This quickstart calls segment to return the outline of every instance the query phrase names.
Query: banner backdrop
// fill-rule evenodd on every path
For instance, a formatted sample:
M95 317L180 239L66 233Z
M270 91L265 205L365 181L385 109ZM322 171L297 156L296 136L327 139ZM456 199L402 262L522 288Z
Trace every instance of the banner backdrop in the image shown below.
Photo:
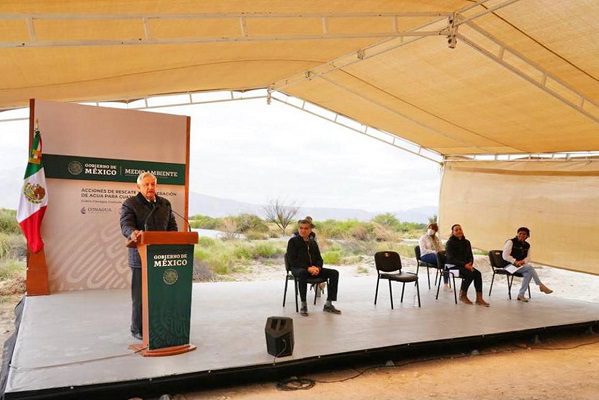
M127 250L124 245L125 240L120 231L119 214L122 201L137 193L136 178L141 171L151 171L158 178L158 195L167 198L175 211L187 217L187 185L189 141L189 117L146 112L34 100L31 105L31 117L37 121L44 140L44 163L47 179L49 203L42 229L48 268L50 292L89 289L124 288L130 286L130 273L127 262ZM176 216L179 230L186 229L185 221Z
M505 240L515 237L518 226L527 226L531 231L530 243L532 261L565 269L599 275L599 237L595 233L599 218L599 208L595 205L599 191L599 160L593 159L578 160L530 161L449 161L445 163L441 189L440 206L441 233L447 238L454 223L460 223L473 246L486 251L503 248Z

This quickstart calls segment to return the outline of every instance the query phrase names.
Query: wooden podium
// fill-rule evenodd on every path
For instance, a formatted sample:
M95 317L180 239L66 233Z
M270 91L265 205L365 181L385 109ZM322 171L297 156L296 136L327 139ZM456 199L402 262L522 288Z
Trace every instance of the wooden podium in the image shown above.
M198 234L194 232L156 231L148 231L142 233L137 242L137 247L141 257L142 265L142 316L143 338L142 344L133 344L128 347L144 356L165 356L178 354L194 350L197 347L189 343L193 265L193 252L194 244L198 243Z

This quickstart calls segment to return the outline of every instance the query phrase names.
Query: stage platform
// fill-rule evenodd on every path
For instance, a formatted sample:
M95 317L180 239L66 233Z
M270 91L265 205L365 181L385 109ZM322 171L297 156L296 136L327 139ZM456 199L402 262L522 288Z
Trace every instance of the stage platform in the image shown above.
M338 306L343 312L342 316L322 312L323 298L314 307L311 303L314 294L309 293L310 317L296 315L292 287L288 288L287 307L282 307L284 280L193 284L191 343L197 346L196 351L169 357L142 357L127 349L134 341L129 333L130 290L103 290L72 292L27 298L9 371L5 395L7 399L26 398L125 398L142 393L164 393L173 388L200 388L218 378L232 383L270 377L274 379L282 374L294 375L332 360L340 360L346 364L352 359L367 354L392 355L397 349L433 347L437 349L470 340L479 341L504 335L531 334L556 327L594 325L599 319L599 304L566 299L533 291L532 301L526 304L508 299L506 286L496 282L490 308L454 304L453 292L442 289L439 300L435 300L435 290L426 286L426 275L420 275L422 308L418 308L414 284L407 285L404 303L400 303L401 285L394 284L395 310L390 309L387 281L381 281L377 306L373 305L376 278L372 277L341 278ZM264 328L268 316L288 316L294 319L295 348L292 356L274 359L266 351Z

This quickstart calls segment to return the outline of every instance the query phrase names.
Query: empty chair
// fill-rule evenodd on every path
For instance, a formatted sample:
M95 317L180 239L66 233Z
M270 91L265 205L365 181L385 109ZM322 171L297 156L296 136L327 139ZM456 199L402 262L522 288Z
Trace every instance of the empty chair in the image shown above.
M510 300L512 299L511 294L511 289L514 277L523 278L523 275L517 271L513 274L512 274L504 268L510 264L502 258L502 250L492 250L488 252L490 264L493 270L493 274L489 292L490 297L493 288L494 278L496 274L505 275L507 279L508 287L508 296ZM531 297L530 286L529 284L528 289L529 298Z
M397 252L389 251L385 251L383 252L378 252L374 255L377 272L377 280L374 303L376 305L377 301L379 284L380 279L387 279L389 283L389 287L391 308L394 308L392 292L392 281L401 282L402 286L401 302L403 302L405 287L405 283L415 282L417 293L419 307L421 307L418 279L418 274L407 272L402 272L402 266L400 257Z
M287 254L285 254L284 259L286 272L283 303L283 307L285 307L287 289L289 280L294 280L295 300L296 312L299 312L298 295L299 294L298 287L298 281L291 271L290 266L288 260ZM308 278L306 283L314 285L314 289L315 293L314 298L314 304L316 304L317 296L318 289L320 291L319 284L327 281L327 279L322 277L315 277L313 278Z

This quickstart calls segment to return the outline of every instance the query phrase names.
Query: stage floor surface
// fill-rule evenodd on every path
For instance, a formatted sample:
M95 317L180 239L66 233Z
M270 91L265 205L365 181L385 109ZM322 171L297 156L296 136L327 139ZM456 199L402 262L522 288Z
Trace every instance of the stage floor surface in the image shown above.
M377 306L373 304L376 278L370 277L357 277L340 280L338 308L342 310L342 316L322 312L324 297L312 306L313 293L309 292L309 317L303 317L295 312L293 285L288 288L286 308L282 307L284 280L276 281L197 283L193 285L191 343L198 347L195 351L168 357L143 357L127 349L134 342L129 332L130 312L130 290L90 290L27 298L9 372L5 394L9 398L31 393L96 385L148 380L184 374L272 365L273 357L267 353L264 330L268 316L287 316L293 318L295 343L293 355L276 359L277 364L314 359L319 357L406 345L482 336L596 322L599 318L599 304L542 294L534 286L532 300L528 303L508 299L506 286L497 282L489 299L491 308L454 304L453 291L441 289L439 300L435 300L435 288L429 289L421 274L420 278L422 307L418 308L414 284L406 285L405 301L400 304L401 284L394 284L395 309L391 311L387 281L381 281Z

